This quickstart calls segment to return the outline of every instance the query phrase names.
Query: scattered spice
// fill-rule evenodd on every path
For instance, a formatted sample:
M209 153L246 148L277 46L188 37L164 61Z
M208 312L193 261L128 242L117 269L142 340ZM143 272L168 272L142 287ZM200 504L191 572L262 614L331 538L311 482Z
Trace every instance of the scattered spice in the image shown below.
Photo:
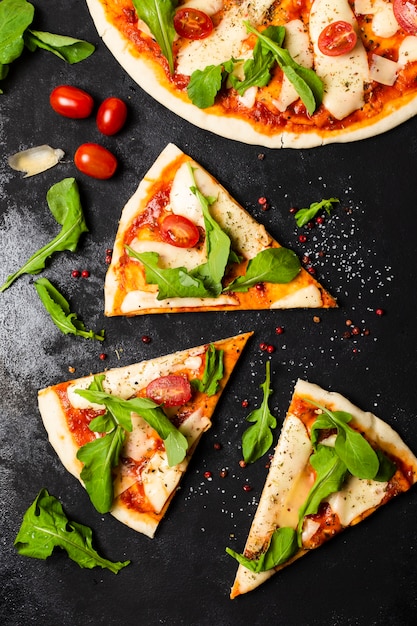
M378 309L375 309L375 314L378 316L383 316L385 313L384 309L380 308L376 308Z
M321 322L321 318L318 316L313 316L313 322L315 323L319 323Z
M205 471L204 474L204 478L209 479L213 478L212 477L212 472L210 471Z
M79 278L81 274L79 270L72 270L71 275L74 278Z
M245 484L243 487L243 489L245 492L249 492L253 489L252 488L249 484Z
M88 278L90 276L90 272L87 270L82 270L81 275L82 278Z
M249 404L249 401L247 399L243 399L245 400L242 400L241 405L243 408L247 408Z
M104 360L103 361L107 359L107 354L103 353L102 352L99 356L100 360Z
M284 327L282 326L277 326L275 330L275 333L278 335L280 335L284 333Z
M221 478L225 478L228 474L228 471L227 470L223 468L219 473L219 475Z
M214 447L215 450L219 450L223 447L222 446L219 442L215 442L213 447Z
M247 465L246 461L242 459L239 462L239 464L241 468L245 468Z
M143 335L141 339L142 342L146 344L149 344L151 341L151 337L147 335Z

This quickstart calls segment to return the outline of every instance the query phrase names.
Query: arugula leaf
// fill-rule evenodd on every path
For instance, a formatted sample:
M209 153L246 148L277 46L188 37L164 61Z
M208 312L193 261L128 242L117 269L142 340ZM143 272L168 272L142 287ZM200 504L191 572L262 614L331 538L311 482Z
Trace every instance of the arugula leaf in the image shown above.
M319 444L315 453L311 455L310 462L316 472L316 479L303 505L299 510L298 539L299 544L301 547L301 537L303 522L306 515L317 513L319 506L323 499L340 490L348 472L346 465L340 458L334 448Z
M128 246L126 246L129 256L138 260L144 265L146 282L150 284L158 284L158 289L157 300L161 300L174 297L197 297L202 298L214 295L207 290L203 283L198 277L194 277L185 267L173 268L161 268L158 266L159 254L155 252L148 252L138 253Z
M247 416L246 420L254 423L242 434L242 448L244 460L248 463L253 463L265 454L271 446L273 441L272 429L276 428L277 423L275 418L270 412L268 404L269 397L272 393L272 389L270 389L270 362L266 361L266 378L263 384L260 386L263 391L263 400L260 408L253 411Z
M72 334L90 339L104 340L104 329L99 333L95 333L91 330L87 331L83 322L77 319L77 314L70 311L69 303L56 288L52 285L48 279L41 278L34 282L35 288L45 308L50 315L55 325L65 334Z
M266 551L256 559L251 559L242 554L240 554L229 548L226 548L226 552L237 560L242 565L251 571L257 573L267 571L276 567L281 564L286 562L297 550L297 535L295 530L290 527L280 527L274 531Z
M324 199L320 202L315 202L311 204L309 208L303 208L297 211L294 216L298 227L302 227L309 222L316 216L319 211L325 210L329 216L331 211L334 207L333 208L333 204L341 202L336 198L331 198L329 199Z
M237 277L222 290L226 291L245 292L254 285L261 282L280 283L287 283L294 279L300 271L301 265L297 256L292 250L281 247L279 248L269 248L258 253L254 258L249 261L245 275Z
M231 77L234 66L234 61L230 60L218 65L210 65L202 70L197 69L191 75L187 88L187 94L193 104L202 109L208 108L214 104L217 95L227 77Z
M115 574L131 562L112 562L100 556L92 546L92 530L88 527L68 519L64 512L61 504L55 497L50 495L46 489L41 489L35 500L24 515L20 529L15 539L14 544L19 554L30 557L44 560L51 555L55 547L59 547L67 552L68 556L82 568L91 569L96 566L108 569Z
M317 75L312 69L306 68L296 63L292 58L288 51L277 44L274 40L262 33L256 30L248 21L243 21L248 31L254 34L261 40L263 45L272 52L276 61L287 77L293 85L305 106L311 116L321 103L323 94L323 83Z
M209 396L215 395L217 392L219 387L219 383L222 379L224 375L224 365L223 360L224 354L224 350L217 350L213 344L210 344L206 352L205 368L203 374L202 380L198 379L193 379L190 384L199 391L205 393Z
M176 32L173 25L173 18L175 10L178 4L178 0L132 0L138 17L144 21L148 26L160 47L163 54L168 62L170 73L174 74L173 42L176 36Z
M51 255L56 252L67 250L74 252L77 247L79 239L82 233L88 232L83 213L77 184L74 178L66 178L52 186L47 193L47 202L52 213L57 222L62 226L61 230L57 236L48 244L39 250L16 272L8 277L5 282L0 288L0 292L5 290L19 277L24 274L36 274L45 268L46 262Z
M67 36L60 35L42 31L28 29L25 33L24 40L26 46L31 52L38 48L44 49L54 54L61 59L70 64L75 64L89 57L95 51L95 46L87 41L81 40Z

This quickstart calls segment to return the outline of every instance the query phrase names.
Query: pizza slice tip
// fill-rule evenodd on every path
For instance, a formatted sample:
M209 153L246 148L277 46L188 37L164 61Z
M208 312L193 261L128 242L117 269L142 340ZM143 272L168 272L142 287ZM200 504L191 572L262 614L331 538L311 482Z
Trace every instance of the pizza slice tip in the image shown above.
M152 538L185 472L202 434L210 428L215 407L252 332L246 332L238 335L119 368L110 369L100 374L87 376L54 385L39 391L38 402L40 413L51 444L65 468L85 486L96 509L102 513L109 512L121 522ZM104 467L103 457L110 454L114 448L119 451L111 467ZM170 454L174 458L178 462L170 462Z
M360 522L398 494L405 492L417 481L417 458L397 433L385 422L372 413L361 410L340 394L326 391L315 384L299 380L295 387L247 540L242 554L226 550L240 562L230 595L232 599L256 588L278 571L347 528Z

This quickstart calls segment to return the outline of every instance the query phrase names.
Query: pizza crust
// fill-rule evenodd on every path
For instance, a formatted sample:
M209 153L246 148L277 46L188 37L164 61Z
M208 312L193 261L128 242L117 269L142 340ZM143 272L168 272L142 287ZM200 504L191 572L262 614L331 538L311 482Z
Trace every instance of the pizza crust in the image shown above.
M154 65L139 57L133 46L106 17L105 0L85 0L98 33L107 47L122 67L140 87L154 99L177 115L198 127L226 138L244 143L271 148L307 149L333 143L343 143L363 140L386 132L415 116L417 112L417 94L402 97L399 101L393 101L385 105L380 113L365 123L360 122L338 130L314 130L309 126L306 132L293 133L287 131L274 133L258 131L250 122L230 115L225 116L220 109L214 106L207 109L200 109L194 105L181 93L175 94L164 86L164 78L156 70Z

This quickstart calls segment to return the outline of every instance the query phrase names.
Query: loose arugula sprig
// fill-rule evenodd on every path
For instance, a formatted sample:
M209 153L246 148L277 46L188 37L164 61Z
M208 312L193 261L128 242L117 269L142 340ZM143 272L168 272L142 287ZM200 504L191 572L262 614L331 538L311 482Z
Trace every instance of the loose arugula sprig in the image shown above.
M173 43L176 33L173 24L173 18L175 10L178 4L178 0L133 0L134 7L139 18L145 22L154 36L168 62L170 73L174 73Z
M337 198L331 198L329 199L324 199L320 202L315 202L311 204L309 208L303 208L297 211L294 215L298 227L302 227L309 222L316 216L319 211L325 210L329 216L331 211L334 207L333 205L341 201Z
M206 356L205 367L202 379L194 379L191 381L191 385L200 392L205 393L209 396L215 395L218 390L220 381L223 379L224 373L224 363L223 359L224 355L224 350L219 350L212 344L210 344L206 352Z
M263 399L261 407L253 411L247 416L246 420L254 423L242 434L242 448L244 460L248 463L253 463L264 455L272 445L273 441L272 429L275 429L277 424L275 417L270 413L268 401L272 391L270 387L270 362L266 361L266 377L264 383L260 385L263 390Z
M84 217L77 184L74 178L66 178L52 186L47 193L47 201L49 208L55 219L62 226L61 230L53 240L39 250L16 272L8 277L5 282L0 288L0 293L5 290L19 277L24 274L36 274L45 268L46 262L51 255L56 252L68 250L72 252L76 250L81 233L88 232L88 229Z
M136 413L142 417L158 434L164 442L169 466L180 464L185 457L188 447L187 439L171 422L160 407L155 403L147 398L141 398L137 397L126 400L119 398L105 392L103 386L104 375L94 376L93 382L87 390L77 389L76 393L88 401L105 407L105 412L91 421L89 425L90 430L104 435L82 446L77 453L77 457L84 465L80 476L84 483L91 500L96 509L101 513L107 513L112 506L114 494L113 489L113 469L118 465L122 448L127 432L131 432L133 428L131 414Z
M245 292L254 285L263 282L279 283L284 284L292 281L300 271L301 265L297 255L292 251L286 248L281 247L279 248L269 248L258 253L254 258L249 261L245 275L238 277L226 286L223 291Z
M256 559L251 559L242 554L240 554L227 547L226 552L240 563L251 571L257 573L270 570L287 561L297 550L297 542L296 531L289 527L280 527L272 535L269 543L265 551Z
M89 339L95 339L100 341L104 341L104 329L99 333L95 333L91 330L87 331L83 322L77 319L77 314L71 311L68 301L64 297L46 278L39 278L34 284L37 292L45 308L50 315L54 323L63 334L72 334Z
M10 64L20 57L25 47L33 52L36 48L42 48L49 51L70 64L76 63L83 60L92 54L95 49L94 45L82 40L41 31L28 29L34 18L35 7L26 0L1 0L0 5L0 80L4 79L8 73Z
M24 515L22 523L14 543L19 554L30 557L44 560L51 555L55 548L58 547L66 551L69 557L81 567L90 569L97 567L105 568L116 574L131 562L113 562L103 558L92 546L92 530L88 527L68 519L64 512L61 504L55 497L50 495L46 489L42 489L33 503L28 509Z

